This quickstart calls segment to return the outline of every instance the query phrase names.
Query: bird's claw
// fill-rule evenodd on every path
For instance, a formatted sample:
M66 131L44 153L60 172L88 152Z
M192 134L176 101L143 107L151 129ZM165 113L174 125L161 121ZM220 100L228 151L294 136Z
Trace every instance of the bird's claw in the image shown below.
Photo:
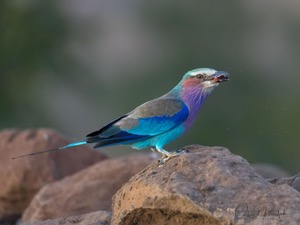
M168 161L173 157L178 156L176 155L170 154L172 155L163 155L163 157L162 158L158 160L158 164L161 165L162 165Z
M179 154L189 153L189 150L185 149L184 149L180 148L182 149L177 149L175 152Z
M176 157L180 155L185 153L189 153L189 151L185 149L179 149L174 152L170 153L167 155L164 154L162 158L159 160L158 161L159 164L162 165L171 159L171 158Z

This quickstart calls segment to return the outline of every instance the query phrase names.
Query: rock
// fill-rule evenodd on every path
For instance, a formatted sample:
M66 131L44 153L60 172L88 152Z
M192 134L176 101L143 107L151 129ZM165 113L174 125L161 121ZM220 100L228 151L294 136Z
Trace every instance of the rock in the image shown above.
M252 167L253 167L255 172L259 174L266 179L275 178L281 178L288 177L289 175L289 173L283 169L277 166L269 164L263 163L259 163L261 164L253 164Z
M279 178L269 179L268 181L272 183L272 184L281 185L286 184L292 187L298 191L299 193L300 191L300 174L294 176L293 177L287 178Z
M36 195L30 205L23 214L22 220L23 222L32 221L41 221L54 218L72 216L99 210L111 210L111 203L112 197L122 185L128 181L131 177L155 160L149 155L132 155L128 157L116 159L109 159L92 166L73 175L47 185Z
M111 221L111 212L101 211L97 211L99 212L94 212L82 215L67 217L69 218L62 218L50 220L48 220L41 222L36 222L21 224L24 225L67 225L71 224L82 225L110 225Z
M12 157L28 153L39 150L49 149L61 146L67 144L67 140L52 130L46 129L40 129L36 130L26 130L22 131L16 130L5 130L0 133L0 184L0 224L6 223L12 223L18 219L33 197L42 187L48 183L74 173L88 166L105 159L106 157L86 147L77 147L73 149L42 154L34 156L21 158L12 160Z
M161 166L155 162L133 177L117 193L113 199L113 210L112 225L146 225L157 224L172 225L221 224L283 224L296 225L300 224L300 193L287 185L273 185L255 172L249 163L239 156L231 154L227 149L219 147L190 146L185 148L191 152L171 159Z

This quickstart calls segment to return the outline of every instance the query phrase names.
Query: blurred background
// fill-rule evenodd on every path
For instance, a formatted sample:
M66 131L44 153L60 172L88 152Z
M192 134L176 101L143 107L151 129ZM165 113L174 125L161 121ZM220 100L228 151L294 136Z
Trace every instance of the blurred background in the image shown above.
M157 1L117 0L102 1L92 0L1 0L0 7L0 129L11 128L29 128L50 127L73 139L80 139L88 133L98 129L114 118L130 111L139 104L168 92L181 78L184 73L194 68L207 67L228 71L231 75L231 81L221 85L208 99L192 129L183 137L166 147L170 150L191 144L228 147L232 152L245 158L251 163L265 162L278 165L293 173L299 172L300 106L300 1L257 0L221 2L209 1ZM128 147L112 147L100 151L116 156L134 152Z

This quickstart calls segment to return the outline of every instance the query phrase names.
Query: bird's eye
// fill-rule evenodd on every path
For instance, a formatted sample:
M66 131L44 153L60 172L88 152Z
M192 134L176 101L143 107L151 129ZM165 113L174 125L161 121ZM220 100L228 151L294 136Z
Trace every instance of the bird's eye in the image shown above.
M199 74L195 76L197 77L195 78L202 79L203 79L204 75L200 74Z

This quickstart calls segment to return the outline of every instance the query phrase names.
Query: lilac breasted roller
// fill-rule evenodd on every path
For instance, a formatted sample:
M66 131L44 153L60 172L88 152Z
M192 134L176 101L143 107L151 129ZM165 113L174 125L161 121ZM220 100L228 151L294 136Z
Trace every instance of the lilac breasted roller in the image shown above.
M94 144L94 148L102 148L107 146L122 145L128 145L135 149L139 149L150 148L161 153L165 161L179 154L168 152L162 148L167 144L177 138L187 131L193 123L202 105L207 97L212 91L216 87L222 82L227 81L229 74L223 71L218 71L208 68L200 68L189 71L185 74L182 79L171 91L160 97L149 101L139 106L130 112L116 119L104 126L100 129L87 135L83 140L71 143L65 146L40 152L33 153L19 156L15 158L42 153L43 152L59 150L86 144Z

